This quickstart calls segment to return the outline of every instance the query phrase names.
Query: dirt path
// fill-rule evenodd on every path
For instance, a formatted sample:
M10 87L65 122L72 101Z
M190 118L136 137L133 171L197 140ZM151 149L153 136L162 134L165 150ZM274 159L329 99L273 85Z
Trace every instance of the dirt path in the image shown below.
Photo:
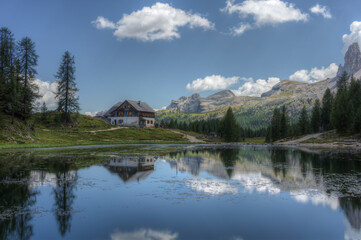
M205 141L198 139L196 137L186 134L176 131L171 131L174 133L181 135L185 138L187 138L190 142L195 143L205 143Z
M94 133L101 132L112 131L123 128L125 127L115 127L113 128L100 130L86 131L84 132Z
M289 141L284 142L280 142L276 144L297 144L310 139L313 138L317 138L323 133L316 133L318 134L314 134L308 135L304 137L297 139Z

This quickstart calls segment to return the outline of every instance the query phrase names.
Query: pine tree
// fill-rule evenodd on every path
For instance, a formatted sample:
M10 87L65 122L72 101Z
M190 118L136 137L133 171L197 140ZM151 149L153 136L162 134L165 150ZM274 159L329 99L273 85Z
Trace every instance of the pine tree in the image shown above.
M73 56L67 51L66 51L63 56L58 72L55 76L58 80L58 86L57 90L56 97L58 101L58 109L62 114L63 118L66 122L70 122L70 113L74 112L78 112L80 108L79 107L78 98L76 94L78 90L76 87L75 78L75 61Z
M288 119L286 110L286 106L283 106L282 109L281 113L280 126L280 137L282 138L286 138L288 134Z
M239 141L240 137L240 128L238 124L237 124L231 107L229 107L222 122L223 127L222 136L226 142L235 142Z
M353 132L356 133L361 133L361 106L360 106L357 111L355 117L353 127Z
M337 92L332 111L332 121L333 125L339 133L346 133L352 126L352 119L351 115L352 113L351 109L353 108L351 102L349 102L348 93L347 89L345 89Z
M271 139L272 141L276 141L280 139L281 137L280 131L281 131L280 123L281 121L281 113L279 109L277 108L275 108L273 114L271 122Z
M338 91L339 92L346 90L347 90L347 82L349 78L349 77L346 71L344 71L337 81L337 85Z
M15 43L13 35L11 31L7 28L1 28L0 31L0 110L3 114L4 112L8 113L10 112L9 107L9 103L12 99L11 94L11 86L13 77L14 69L14 51Z
M11 77L11 81L8 89L10 94L9 95L8 108L11 114L11 124L14 124L14 120L16 115L18 115L22 107L21 98L21 79L22 79L20 71L21 68L18 60L16 60L14 65L12 68Z
M308 133L309 125L309 120L307 111L305 105L302 110L300 115L298 124L299 128L300 134L303 135Z
M38 56L35 50L35 44L30 38L26 37L18 42L17 47L17 58L19 59L21 70L21 74L23 78L22 95L22 104L23 108L21 112L23 119L29 118L32 111L35 100L39 97L38 92L38 86L34 82L34 78L37 73L36 69Z
M42 106L40 112L41 110L41 119L44 123L47 119L48 115L48 110L45 102L43 102Z
M330 89L328 87L323 96L322 102L321 117L322 126L323 130L327 131L332 129L331 116L332 108L334 99Z
M311 120L311 127L313 132L316 133L320 131L321 119L321 104L319 99L316 99L315 104L312 111Z

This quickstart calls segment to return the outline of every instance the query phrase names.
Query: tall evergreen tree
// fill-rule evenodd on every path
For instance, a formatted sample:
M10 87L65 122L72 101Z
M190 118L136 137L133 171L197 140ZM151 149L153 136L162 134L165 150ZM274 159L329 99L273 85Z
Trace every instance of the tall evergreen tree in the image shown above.
M281 114L280 125L280 137L282 138L286 138L288 134L288 119L286 110L286 106L282 106Z
M311 127L313 132L316 133L320 131L321 121L321 104L319 99L316 99L315 104L312 111L311 120Z
M8 109L11 114L11 123L14 124L14 120L16 115L18 115L22 107L21 98L21 79L22 79L20 71L21 68L18 60L16 60L14 66L12 67L11 80L10 84L9 85L9 96Z
M333 125L339 133L345 133L349 131L352 127L353 121L353 104L350 100L349 91L347 82L349 77L345 71L339 78L337 84L338 89L334 101L332 112L332 123Z
M323 96L322 102L321 117L322 126L323 130L327 131L332 129L331 116L332 109L333 103L333 96L330 89L328 87Z
M339 133L346 133L352 126L352 104L350 101L349 103L348 92L346 88L345 90L339 91L336 95L333 107L332 114L332 121L333 125Z
M44 123L47 119L48 115L48 110L45 102L43 102L42 106L40 112L41 110L41 119Z
M73 56L67 51L66 51L63 56L58 72L55 76L58 80L58 86L57 90L56 97L58 101L58 110L63 113L63 118L66 122L70 122L70 112L78 112L80 108L79 107L78 98L76 94L78 90L76 86L75 79L75 61Z
M356 133L361 133L361 106L360 106L357 111L355 117L353 125L353 132Z
M281 137L280 133L281 131L280 123L281 121L281 113L279 109L277 108L275 108L273 112L273 114L271 122L271 140L274 141L279 140Z
M339 78L338 77L337 84L338 92L340 92L346 90L347 90L347 82L349 78L349 77L346 71L345 70Z
M235 118L231 107L229 107L222 122L223 127L222 128L222 136L226 142L235 142L239 141L240 137L240 127L237 123Z
M302 136L303 135L308 133L309 125L309 120L307 111L305 105L302 109L299 119L298 125L299 127L299 132Z
M0 31L0 111L9 113L9 103L12 99L11 94L11 85L13 77L14 69L14 58L15 60L14 53L15 43L13 35L11 31L7 28L1 28Z
M17 48L17 58L19 59L21 70L21 74L23 79L22 100L21 99L23 108L21 112L23 119L28 119L32 111L34 102L38 96L38 86L34 82L34 78L37 73L36 69L38 57L35 50L35 44L30 38L26 37L18 41Z

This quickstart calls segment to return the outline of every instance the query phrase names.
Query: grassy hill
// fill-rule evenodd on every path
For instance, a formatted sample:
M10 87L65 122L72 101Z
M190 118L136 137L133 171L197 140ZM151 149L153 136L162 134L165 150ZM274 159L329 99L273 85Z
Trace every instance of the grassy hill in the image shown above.
M99 144L134 143L165 143L169 142L176 143L184 143L188 141L179 134L177 134L168 129L146 128L137 128L133 127L125 128L116 128L101 119L91 117L79 114L72 115L72 122L68 124L64 124L60 122L60 115L56 112L50 112L47 121L41 121L41 114L34 114L26 123L16 119L13 125L9 116L7 116L3 119L0 129L0 148L44 147L80 145Z

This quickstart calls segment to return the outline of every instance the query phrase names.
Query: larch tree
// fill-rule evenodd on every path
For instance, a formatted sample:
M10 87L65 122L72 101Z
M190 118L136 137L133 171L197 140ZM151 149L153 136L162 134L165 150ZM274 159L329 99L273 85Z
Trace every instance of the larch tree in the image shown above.
M334 101L332 92L331 91L328 87L324 94L322 100L321 118L322 126L323 130L331 130L332 128L331 117L333 102Z
M299 119L298 125L299 127L299 131L301 135L307 134L308 133L309 125L309 120L307 111L305 105L302 109Z
M22 106L21 114L23 119L29 118L32 111L35 100L39 97L38 92L38 86L34 83L34 79L37 72L35 68L37 66L38 56L35 50L35 44L29 37L25 37L19 41L17 45L17 58L20 64L20 70L22 78L22 94L21 98Z
M1 28L0 31L0 109L1 113L8 113L10 112L9 108L9 104L12 98L10 93L12 93L11 88L14 70L14 59L15 59L14 55L15 43L13 35L11 31L7 28Z
M77 94L78 88L77 90L75 79L75 62L74 57L67 50L62 57L58 72L55 76L57 80L58 85L56 94L56 98L58 102L58 111L62 112L62 117L65 122L70 122L70 113L79 111L79 106Z
M320 131L321 121L321 104L319 99L316 99L315 104L312 111L311 120L311 127L313 132L316 133Z
M235 142L239 141L240 137L240 127L237 123L235 118L231 107L229 107L222 122L222 136L226 142Z

